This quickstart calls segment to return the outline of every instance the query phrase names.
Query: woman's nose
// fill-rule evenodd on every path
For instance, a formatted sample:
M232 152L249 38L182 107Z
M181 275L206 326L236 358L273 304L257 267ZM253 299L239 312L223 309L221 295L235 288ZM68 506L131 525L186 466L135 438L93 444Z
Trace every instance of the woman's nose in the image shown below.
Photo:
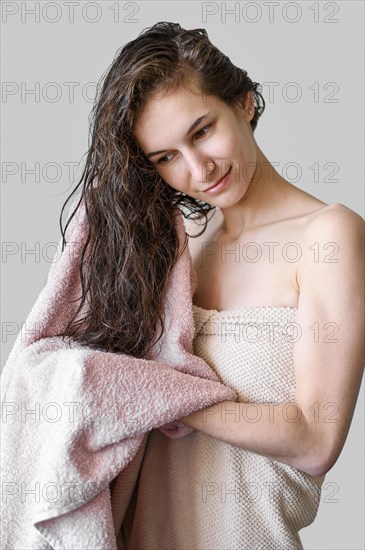
M193 152L187 155L187 163L193 180L200 183L205 183L210 175L215 169L215 164L213 160L206 157L206 155L201 155L196 152Z

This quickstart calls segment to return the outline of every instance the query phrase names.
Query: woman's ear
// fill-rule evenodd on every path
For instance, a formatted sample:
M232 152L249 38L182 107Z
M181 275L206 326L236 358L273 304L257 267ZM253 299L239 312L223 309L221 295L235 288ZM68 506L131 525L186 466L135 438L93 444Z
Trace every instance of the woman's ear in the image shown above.
M247 92L244 98L243 103L244 110L247 114L247 121L250 122L254 116L255 113L254 96L252 91L248 91L250 92Z
M255 114L254 97L253 92L249 90L241 99L237 100L236 105L240 112L246 122L250 122L253 118Z

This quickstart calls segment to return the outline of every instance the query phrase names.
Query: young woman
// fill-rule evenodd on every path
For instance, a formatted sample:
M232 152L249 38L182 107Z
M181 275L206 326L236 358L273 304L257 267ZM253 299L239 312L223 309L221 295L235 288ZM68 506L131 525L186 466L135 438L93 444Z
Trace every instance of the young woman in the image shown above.
M190 250L195 274L193 301L195 329L194 352L207 361L223 382L237 390L241 400L216 405L180 419L196 430L176 441L153 429L147 440L138 483L117 541L129 549L246 549L302 548L298 531L315 520L324 476L335 463L346 441L360 385L363 365L363 271L364 227L362 218L341 204L327 204L294 186L279 175L256 142L254 132L265 105L257 83L212 45L204 29L186 30L175 23L160 22L123 47L108 72L95 109L95 128L83 178L89 206L90 233L87 279L91 307L83 327L70 325L69 333L80 341L111 351L120 351L142 357L147 353L161 309L169 271L176 260L177 242L171 210L179 204L188 224ZM203 216L206 225L197 236L191 236Z

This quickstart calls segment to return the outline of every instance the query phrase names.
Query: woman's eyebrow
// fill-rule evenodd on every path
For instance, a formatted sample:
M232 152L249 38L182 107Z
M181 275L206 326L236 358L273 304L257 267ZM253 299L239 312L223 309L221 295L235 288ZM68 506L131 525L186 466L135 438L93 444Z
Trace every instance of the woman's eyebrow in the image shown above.
M186 132L186 136L187 136L204 120L212 113L210 112L209 112L197 118ZM146 153L146 157L149 159L151 157L164 152L168 150L160 150L158 151L151 152L147 154Z

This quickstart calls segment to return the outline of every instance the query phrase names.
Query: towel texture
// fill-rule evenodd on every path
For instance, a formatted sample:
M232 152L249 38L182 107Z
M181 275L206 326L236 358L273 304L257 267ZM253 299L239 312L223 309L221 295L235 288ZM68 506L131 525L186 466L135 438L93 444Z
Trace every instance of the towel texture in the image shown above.
M3 550L98 550L116 550L117 527L113 515L110 485L118 480L118 514L127 508L137 477L140 460L147 434L157 427L166 437L177 438L188 434L193 430L176 420L219 401L238 399L236 391L220 382L218 377L206 362L193 354L194 325L192 303L196 281L188 248L184 250L170 273L164 307L166 323L163 336L146 359L138 359L126 354L117 354L100 351L72 342L72 347L55 335L65 327L76 308L75 300L81 296L78 269L79 256L87 235L87 222L83 204L72 219L67 231L67 245L59 259L52 264L44 286L15 342L1 375L2 418L1 423L1 541ZM182 213L176 208L176 224L181 248L186 237Z
M197 430L182 438L175 439L167 438L157 429L150 432L147 439L139 472L139 481L124 517L118 541L118 550L304 550L298 532L314 521L320 504L321 488L326 476L312 476L289 465L219 440ZM297 309L284 306L245 307L223 311L207 310L194 305L196 332L193 342L193 351L209 364L223 383L230 385L238 392L240 402L248 404L245 418L255 423L259 419L265 404L291 403L295 397L294 338L287 338L296 322ZM226 412L232 419L232 407L227 407Z

